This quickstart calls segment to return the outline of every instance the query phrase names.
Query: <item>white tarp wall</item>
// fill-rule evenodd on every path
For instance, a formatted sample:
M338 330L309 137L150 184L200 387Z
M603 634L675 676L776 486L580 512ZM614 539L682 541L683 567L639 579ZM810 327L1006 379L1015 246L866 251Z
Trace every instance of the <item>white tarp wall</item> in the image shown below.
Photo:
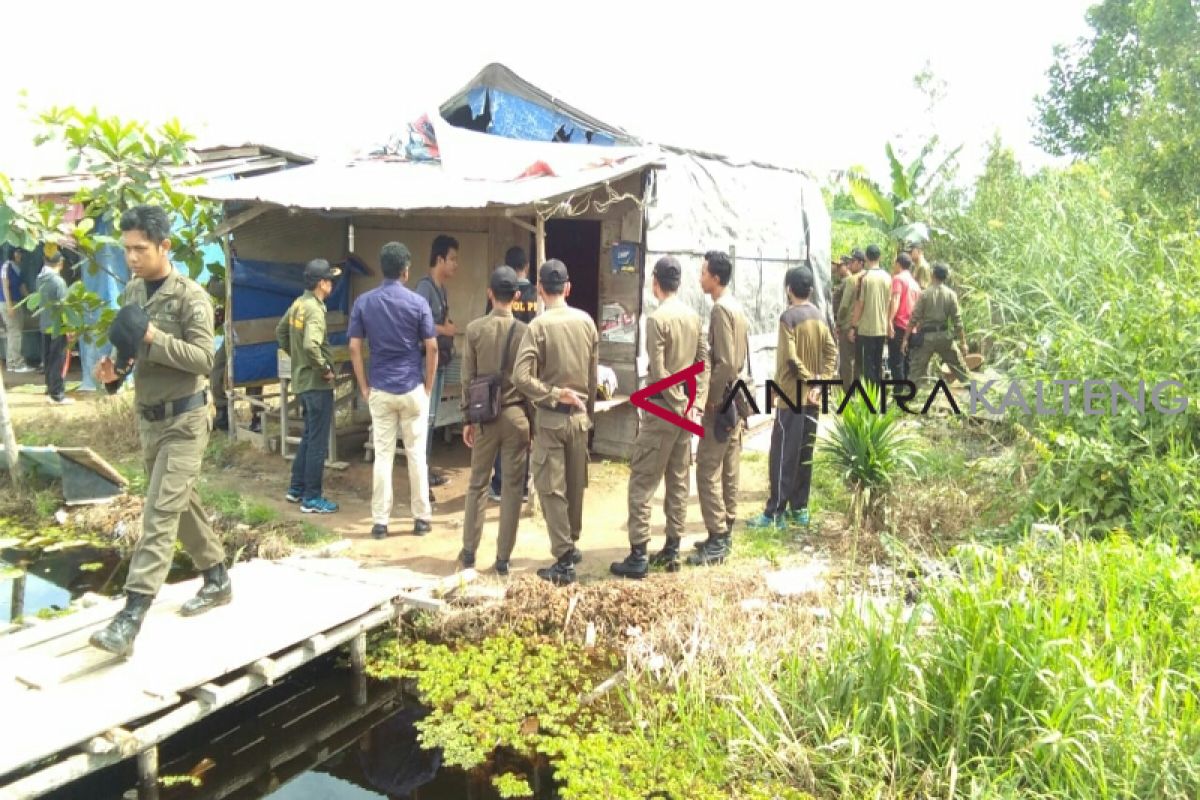
M643 315L658 307L652 291L652 266L662 255L676 255L684 268L679 296L707 320L712 304L700 289L699 278L704 251L721 249L734 255L733 292L749 316L755 375L760 381L773 373L778 320L787 303L784 276L789 268L810 263L816 280L814 302L824 310L831 325L831 219L817 183L799 171L676 151L665 151L665 169L656 170L647 196L646 273Z

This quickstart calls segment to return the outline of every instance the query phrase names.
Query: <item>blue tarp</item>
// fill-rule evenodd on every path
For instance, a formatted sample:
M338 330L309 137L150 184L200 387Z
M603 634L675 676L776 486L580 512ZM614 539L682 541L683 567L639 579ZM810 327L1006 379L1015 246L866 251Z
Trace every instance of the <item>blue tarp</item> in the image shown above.
M570 143L589 143L597 145L614 145L615 141L612 136L582 127L568 116L521 97L494 88L478 87L469 92L467 101L474 117L482 115L490 99L491 120L487 129L488 133L509 138L532 141L555 141L556 134L561 128L566 134Z

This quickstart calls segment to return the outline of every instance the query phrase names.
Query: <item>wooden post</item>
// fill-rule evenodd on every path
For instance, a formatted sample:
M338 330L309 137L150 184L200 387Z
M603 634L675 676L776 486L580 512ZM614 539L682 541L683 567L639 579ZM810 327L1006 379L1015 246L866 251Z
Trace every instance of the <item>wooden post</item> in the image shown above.
M138 790L138 800L158 800L158 753L156 745L140 752L137 757L139 779Z
M223 379L227 405L226 410L229 421L227 434L231 442L236 442L238 431L234 411L234 372L235 352L233 314L233 296L232 285L233 269L229 233L221 237L225 261L225 307L224 344L226 351L226 362Z
M367 685L365 668L366 664L367 638L366 632L361 632L350 641L350 654L354 677L354 693L355 705L360 707L366 705L367 699Z
M14 485L19 484L19 448L12 423L7 400L7 394L2 376L0 376L0 429L2 429L3 442L8 462L10 478Z
M541 266L546 260L545 233L545 223L542 217L535 212L535 224L536 228L535 233L536 259L534 269L539 271ZM539 294L538 301L538 314L544 313L544 303Z
M26 574L23 570L13 581L12 585L10 611L10 621L15 622L22 619L24 615L24 607Z

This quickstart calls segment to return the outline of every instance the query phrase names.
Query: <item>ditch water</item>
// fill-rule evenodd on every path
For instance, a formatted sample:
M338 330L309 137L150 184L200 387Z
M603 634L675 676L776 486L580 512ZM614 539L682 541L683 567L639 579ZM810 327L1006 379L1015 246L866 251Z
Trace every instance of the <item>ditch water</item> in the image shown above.
M499 800L488 770L467 771L442 766L441 754L420 749L415 724L424 714L423 709L404 694L398 681L357 681L342 656L333 654L316 660L261 692L214 714L159 745L160 800L202 800L268 798L272 800L368 800L374 798L408 798L412 800ZM115 551L87 546L38 555L14 549L0 549L0 627L22 616L49 615L86 593L112 594L120 590L127 564ZM137 797L136 760L131 758L46 795L67 800L120 800ZM497 771L523 773L537 790L537 800L557 797L549 767L499 753L493 766ZM190 578L189 570L178 562L171 575L172 581Z

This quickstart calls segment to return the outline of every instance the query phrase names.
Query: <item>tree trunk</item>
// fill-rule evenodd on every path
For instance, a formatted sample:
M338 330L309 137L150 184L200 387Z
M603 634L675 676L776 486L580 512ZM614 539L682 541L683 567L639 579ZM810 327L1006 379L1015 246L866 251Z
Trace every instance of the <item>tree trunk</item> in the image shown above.
M19 452L16 438L8 406L7 394L2 375L0 375L0 428L7 457L10 477L14 484L19 483L19 472L18 468Z

